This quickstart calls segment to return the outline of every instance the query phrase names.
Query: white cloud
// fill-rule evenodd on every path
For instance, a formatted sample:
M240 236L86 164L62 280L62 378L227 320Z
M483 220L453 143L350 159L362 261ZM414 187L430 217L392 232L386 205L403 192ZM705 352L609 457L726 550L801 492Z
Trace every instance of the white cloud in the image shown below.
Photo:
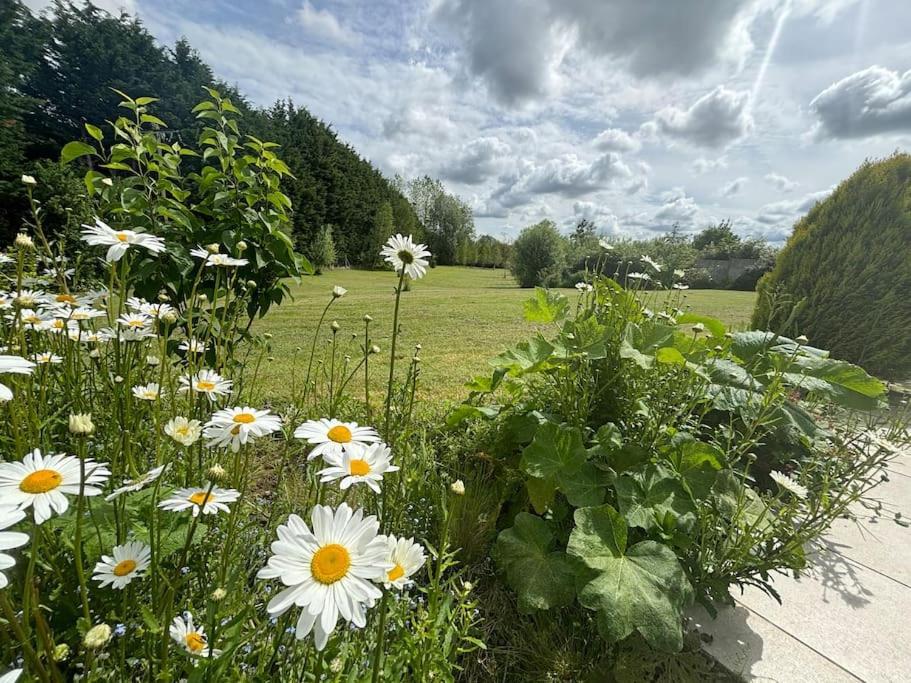
M671 138L683 141L692 145L713 148L723 147L746 135L753 128L753 121L749 106L749 91L734 91L719 85L713 90L700 98L686 110L675 107L668 107L657 112L654 122L657 131Z
M829 188L824 190L809 193L797 199L780 201L764 205L760 210L755 220L762 224L783 227L790 227L799 218L828 196L835 188Z
M498 172L510 150L509 146L501 141L496 137L481 137L461 146L457 152L447 161L442 165L439 172L443 178L471 185L475 185L481 183Z
M727 198L732 197L740 193L743 188L749 180L747 177L738 177L725 185L720 191L720 196Z
M298 23L311 38L328 40L344 44L352 44L356 42L356 35L341 24L334 14L327 9L319 9L314 7L309 0L304 0L303 4L297 11L295 16Z
M799 186L799 183L785 176L773 172L765 175L764 180L773 186L778 190L785 193L791 192Z
M700 213L700 209L694 198L686 194L683 188L675 188L661 194L662 205L654 215L652 224L647 226L650 230L661 231L665 230L673 224L677 224L685 230L692 227L695 223Z
M594 143L597 148L604 151L625 152L634 152L639 150L641 146L640 141L628 133L619 128L608 128L603 131L595 138Z
M710 159L702 157L698 158L692 162L691 167L694 172L701 175L717 169L723 169L727 168L727 159L724 155L715 159Z
M816 138L858 138L887 133L911 132L911 70L902 73L878 66L872 66L834 83L818 94L810 103L810 108L818 119L813 131Z

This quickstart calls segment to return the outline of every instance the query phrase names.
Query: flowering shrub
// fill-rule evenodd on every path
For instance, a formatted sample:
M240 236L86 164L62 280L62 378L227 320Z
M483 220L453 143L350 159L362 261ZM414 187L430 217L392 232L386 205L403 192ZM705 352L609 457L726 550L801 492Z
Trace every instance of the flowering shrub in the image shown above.
M391 239L382 254L398 275L392 350L382 412L368 400L361 406L343 392L348 379L380 351L365 335L358 364L335 363L338 326L333 322L329 363L316 350L323 319L317 324L310 363L294 404L278 407L260 403L255 374L268 349L268 340L247 335L242 320L281 300L281 277L299 272L302 263L281 231L287 206L277 187L284 168L267 142L239 140L231 104L214 94L196 110L214 125L202 133L201 167L185 178L179 171L180 159L194 152L165 143L143 126L159 123L146 109L149 98L124 99L134 119L114 121L115 143L102 152L76 142L63 156L96 155L99 163L85 178L100 215L83 229L85 269L92 271L98 258L107 288L78 289L86 274L78 267L35 276L28 267L36 251L55 264L61 256L42 231L40 205L33 199L32 235L23 234L2 266L10 291L0 294L0 330L7 355L0 356L3 459L0 463L0 661L40 681L81 680L348 680L451 679L458 656L484 645L474 637L475 607L460 577L447 536L449 513L459 498L438 478L428 477L410 433L416 360L397 374L394 355L401 296L408 279L425 275L428 251L401 234ZM436 499L418 518L402 514L414 494ZM322 316L346 291L336 286ZM405 485L421 478L418 494ZM101 130L86 127L100 144Z
M643 641L656 650L677 652L684 646L686 609L696 601L714 613L718 604L731 603L731 587L755 586L775 596L771 575L776 572L799 572L806 566L805 545L817 539L876 484L891 453L888 444L866 432L868 415L883 408L884 386L861 369L796 340L759 332L729 333L720 321L682 311L685 286L659 291L626 290L609 278L580 283L577 302L540 288L524 307L528 321L550 325L551 334L538 334L493 358L491 375L473 379L470 398L448 416L450 425L482 422L480 448L493 459L496 481L478 484L503 493L490 507L500 514L494 553L501 574L515 593L519 611L533 613L571 607L614 648L615 662L631 643ZM662 266L644 258L653 273Z

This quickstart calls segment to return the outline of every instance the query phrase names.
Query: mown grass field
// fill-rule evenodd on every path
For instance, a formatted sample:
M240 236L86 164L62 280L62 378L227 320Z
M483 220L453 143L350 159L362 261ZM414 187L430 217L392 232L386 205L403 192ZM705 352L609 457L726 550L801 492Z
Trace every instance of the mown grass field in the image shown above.
M488 359L533 332L535 327L522 319L522 304L532 291L518 288L506 271L460 267L437 267L402 296L400 318L401 330L398 353L403 367L411 357L415 344L421 344L422 371L419 394L426 399L459 401L465 394L464 383L473 376L486 371ZM371 315L371 339L382 348L381 355L372 357L371 382L375 390L384 386L385 377L381 376L388 360L393 312L395 275L389 271L336 270L317 277L309 277L293 288L294 299L273 310L254 329L273 334L271 355L260 371L266 395L282 398L291 395L291 373L296 364L299 377L306 369L305 361L319 316L329 299L333 285L340 285L350 291L331 307L321 336L328 340L330 321L337 320L342 327L338 336L357 362L364 329L363 315ZM755 293L712 290L693 290L686 292L686 302L693 311L717 317L736 329L746 326L755 300ZM564 290L571 299L579 295L575 290ZM350 342L352 333L358 333L358 342ZM358 376L357 389L364 384Z

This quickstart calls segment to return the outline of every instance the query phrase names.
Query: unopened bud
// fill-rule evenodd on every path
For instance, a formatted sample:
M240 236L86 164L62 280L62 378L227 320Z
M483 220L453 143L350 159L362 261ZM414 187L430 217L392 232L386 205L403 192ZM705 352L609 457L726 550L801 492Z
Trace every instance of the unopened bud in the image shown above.
M172 310L169 310L162 315L161 318L162 321L168 324L173 324L177 321L178 317L176 312Z
M220 464L216 463L209 467L207 471L207 475L210 480L214 482L218 482L224 479L226 475L226 470Z
M69 657L70 653L70 649L69 645L65 643L61 643L54 648L53 655L53 660L56 662L63 662Z
M370 347L369 352L372 354L376 354L380 353L381 350L379 346L374 344Z
M206 302L208 299L207 295L205 293L201 293L198 295L198 299L202 302Z
M247 287L251 289L255 289L257 287L257 283L256 281L251 279L246 282Z
M809 340L808 339L805 335L799 335L795 340L798 344L803 345L807 344Z
M22 175L21 178L22 183L28 186L33 186L37 185L37 182L33 176L29 175Z
M365 314L363 318L364 321L368 323L373 321L373 319L369 314Z
M331 328L333 332L338 332L340 328L340 326L338 322L334 320L331 323L330 328Z
M111 627L103 623L94 626L86 633L83 640L83 644L90 649L99 649L103 647L110 641L112 634Z
M101 183L109 187L113 187L113 180L110 178L101 178Z
M459 479L450 484L450 491L456 495L461 496L465 494L465 487L463 481Z
M34 248L34 243L31 237L25 233L19 233L16 237L14 241L14 245L18 248L24 250L29 250Z
M78 435L88 435L94 433L94 423L93 425L91 414L85 413L87 414L70 414L68 423L70 433Z
M245 241L241 240L237 243L236 247L237 251L242 253L248 249L248 245Z
M333 298L341 298L347 293L347 289L337 285L333 287L332 294Z
M212 243L205 246L206 250L211 254L218 254L220 251L220 245L217 243Z
M224 599L226 595L226 590L220 587L214 590L211 595L211 599L216 602L218 602Z

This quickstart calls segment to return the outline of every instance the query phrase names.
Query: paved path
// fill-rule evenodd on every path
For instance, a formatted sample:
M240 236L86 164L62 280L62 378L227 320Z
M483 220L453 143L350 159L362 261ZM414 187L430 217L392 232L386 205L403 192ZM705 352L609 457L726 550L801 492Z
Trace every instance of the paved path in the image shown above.
M860 506L857 512L858 521L839 520L813 554L809 574L797 580L781 576L773 582L783 601L782 605L754 588L736 598L736 608L726 608L714 621L701 609L692 613L702 631L714 636L706 651L747 681L791 683L911 682L911 530L893 522L893 512L901 512L904 519L911 521L911 454L905 452L889 465L889 480L876 488L872 495L884 505L881 518Z

